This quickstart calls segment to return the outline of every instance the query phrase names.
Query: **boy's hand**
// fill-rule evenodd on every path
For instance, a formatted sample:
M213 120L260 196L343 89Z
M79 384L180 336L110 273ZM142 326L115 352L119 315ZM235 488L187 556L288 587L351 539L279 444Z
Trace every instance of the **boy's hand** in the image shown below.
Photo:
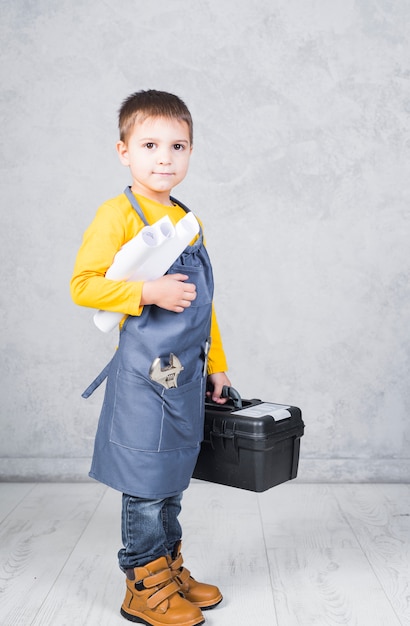
M225 386L231 387L231 383L225 372L220 372L208 375L208 380L213 388L212 391L207 391L205 394L213 399L211 400L219 404L223 404L227 402L228 398L221 398L222 388Z
M196 287L194 284L185 282L189 279L189 276L181 274L168 274L160 278L152 281L146 281L143 286L141 301L141 305L147 305L154 304L161 308L178 313L183 312L185 308L189 307L191 303L196 297Z

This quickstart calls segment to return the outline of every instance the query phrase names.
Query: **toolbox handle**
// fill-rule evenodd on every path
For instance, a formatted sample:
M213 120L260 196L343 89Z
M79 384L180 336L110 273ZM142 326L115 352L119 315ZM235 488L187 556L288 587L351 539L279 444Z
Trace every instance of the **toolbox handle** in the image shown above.
M223 398L228 398L232 400L234 407L239 409L242 408L242 400L240 395L238 391L232 387L230 386L223 386L221 396Z

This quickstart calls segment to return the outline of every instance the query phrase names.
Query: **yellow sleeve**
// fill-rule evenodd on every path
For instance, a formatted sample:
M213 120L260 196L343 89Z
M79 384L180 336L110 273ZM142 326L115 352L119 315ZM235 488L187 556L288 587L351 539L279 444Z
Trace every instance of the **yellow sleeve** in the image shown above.
M72 299L77 305L134 315L139 315L142 309L140 303L143 283L112 280L105 278L105 273L112 264L115 255L124 243L136 235L144 225L142 221L139 228L134 215L131 223L119 206L113 201L104 204L99 208L93 221L84 234L82 244L78 252L70 285Z
M212 306L211 333L211 344L208 357L208 374L223 372L227 371L228 367L220 333L218 323L216 317L214 306Z

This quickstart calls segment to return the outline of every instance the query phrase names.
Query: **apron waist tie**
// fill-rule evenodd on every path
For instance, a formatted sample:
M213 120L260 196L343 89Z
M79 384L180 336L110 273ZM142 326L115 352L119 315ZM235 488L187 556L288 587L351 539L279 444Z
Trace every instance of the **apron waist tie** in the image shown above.
M100 373L82 394L82 397L86 399L90 397L92 394L104 381L107 378L112 359L110 361L104 368Z

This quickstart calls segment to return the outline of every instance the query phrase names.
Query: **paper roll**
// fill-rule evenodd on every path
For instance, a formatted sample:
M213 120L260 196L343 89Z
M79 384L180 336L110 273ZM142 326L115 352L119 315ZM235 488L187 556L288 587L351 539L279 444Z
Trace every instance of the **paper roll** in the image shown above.
M112 266L107 270L106 277L111 279L133 281L139 281L154 280L164 275L199 231L199 225L194 215L189 211L174 227L168 217L163 218L151 226L146 227L133 239L126 243L116 255ZM94 323L103 332L111 332L119 323L125 314L115 312L99 310L94 314ZM145 229L151 229L144 234L138 239ZM126 274L120 275L120 271Z
M140 264L132 275L131 280L137 281L146 280L154 280L164 275L176 259L177 259L199 231L199 225L195 217L192 213L188 213L175 225L175 234L162 242L159 249L148 257L144 262Z
M163 244L166 240L175 236L175 229L169 217L166 216L151 226L146 226L132 239L122 246L115 256L113 263L106 273L106 278L117 280L129 280L138 267L142 265L152 254L152 250Z

